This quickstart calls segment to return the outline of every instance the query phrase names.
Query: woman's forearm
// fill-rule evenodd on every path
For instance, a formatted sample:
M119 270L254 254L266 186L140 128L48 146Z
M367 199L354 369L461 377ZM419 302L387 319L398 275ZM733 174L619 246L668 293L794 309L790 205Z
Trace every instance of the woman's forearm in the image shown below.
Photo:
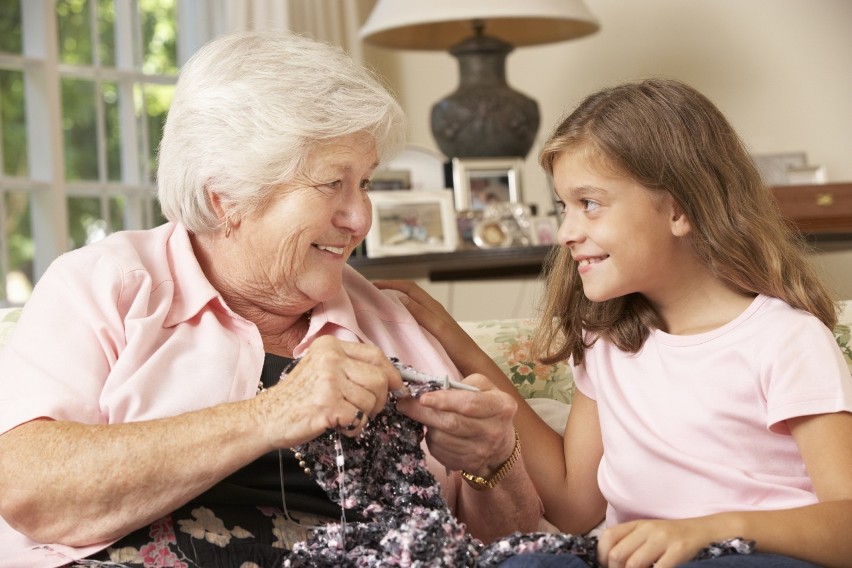
M226 404L165 419L117 425L87 425L78 423L37 420L22 425L0 436L0 492L3 496L0 513L12 527L36 541L81 546L118 538L168 513L207 489L230 473L271 449L259 430L250 408L251 401Z

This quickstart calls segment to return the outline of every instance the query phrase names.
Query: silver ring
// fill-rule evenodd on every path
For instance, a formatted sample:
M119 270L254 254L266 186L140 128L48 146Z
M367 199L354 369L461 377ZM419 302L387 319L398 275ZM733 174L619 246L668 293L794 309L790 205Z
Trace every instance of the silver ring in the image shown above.
M346 431L353 431L357 429L364 417L364 413L361 409L357 409L354 418L350 424L346 426Z

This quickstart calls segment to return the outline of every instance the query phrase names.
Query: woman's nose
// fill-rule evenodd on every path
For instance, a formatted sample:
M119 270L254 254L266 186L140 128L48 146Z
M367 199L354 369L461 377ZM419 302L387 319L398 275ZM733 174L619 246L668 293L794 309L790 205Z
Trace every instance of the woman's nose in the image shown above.
M345 228L357 235L365 236L370 228L372 220L372 206L368 196L365 192L360 189L349 193L349 198L341 200L335 216L335 221L338 226Z

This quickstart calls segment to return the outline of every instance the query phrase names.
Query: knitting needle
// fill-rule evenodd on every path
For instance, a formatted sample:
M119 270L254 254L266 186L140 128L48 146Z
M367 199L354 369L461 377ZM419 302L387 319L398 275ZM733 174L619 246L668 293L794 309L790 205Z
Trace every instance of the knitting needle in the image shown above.
M481 390L474 386L465 384L457 381L449 380L448 376L439 377L418 372L412 369L404 369L399 369L401 377L409 382L424 383L437 383L443 385L443 389L451 388L475 392Z

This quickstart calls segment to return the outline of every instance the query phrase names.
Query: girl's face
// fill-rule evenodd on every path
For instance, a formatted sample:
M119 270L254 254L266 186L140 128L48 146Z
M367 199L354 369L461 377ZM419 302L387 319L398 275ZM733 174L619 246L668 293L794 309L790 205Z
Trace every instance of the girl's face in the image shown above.
M365 237L371 225L372 217L371 204L368 195L369 181L377 164L377 155L373 138L364 133L334 139L319 146L310 154L303 173L279 188L277 195L261 212L241 221L239 233L249 281L249 287L255 290L255 300L273 305L292 304L311 306L331 298L341 289L343 267L353 250Z
M664 301L677 291L675 282L679 279L679 267L693 263L681 263L690 253L683 237L690 228L668 193L656 194L631 179L611 172L582 151L562 153L553 163L553 174L555 190L563 211L563 218L557 233L557 242L568 248L577 265L586 298L599 302L633 293L642 293L653 303Z

